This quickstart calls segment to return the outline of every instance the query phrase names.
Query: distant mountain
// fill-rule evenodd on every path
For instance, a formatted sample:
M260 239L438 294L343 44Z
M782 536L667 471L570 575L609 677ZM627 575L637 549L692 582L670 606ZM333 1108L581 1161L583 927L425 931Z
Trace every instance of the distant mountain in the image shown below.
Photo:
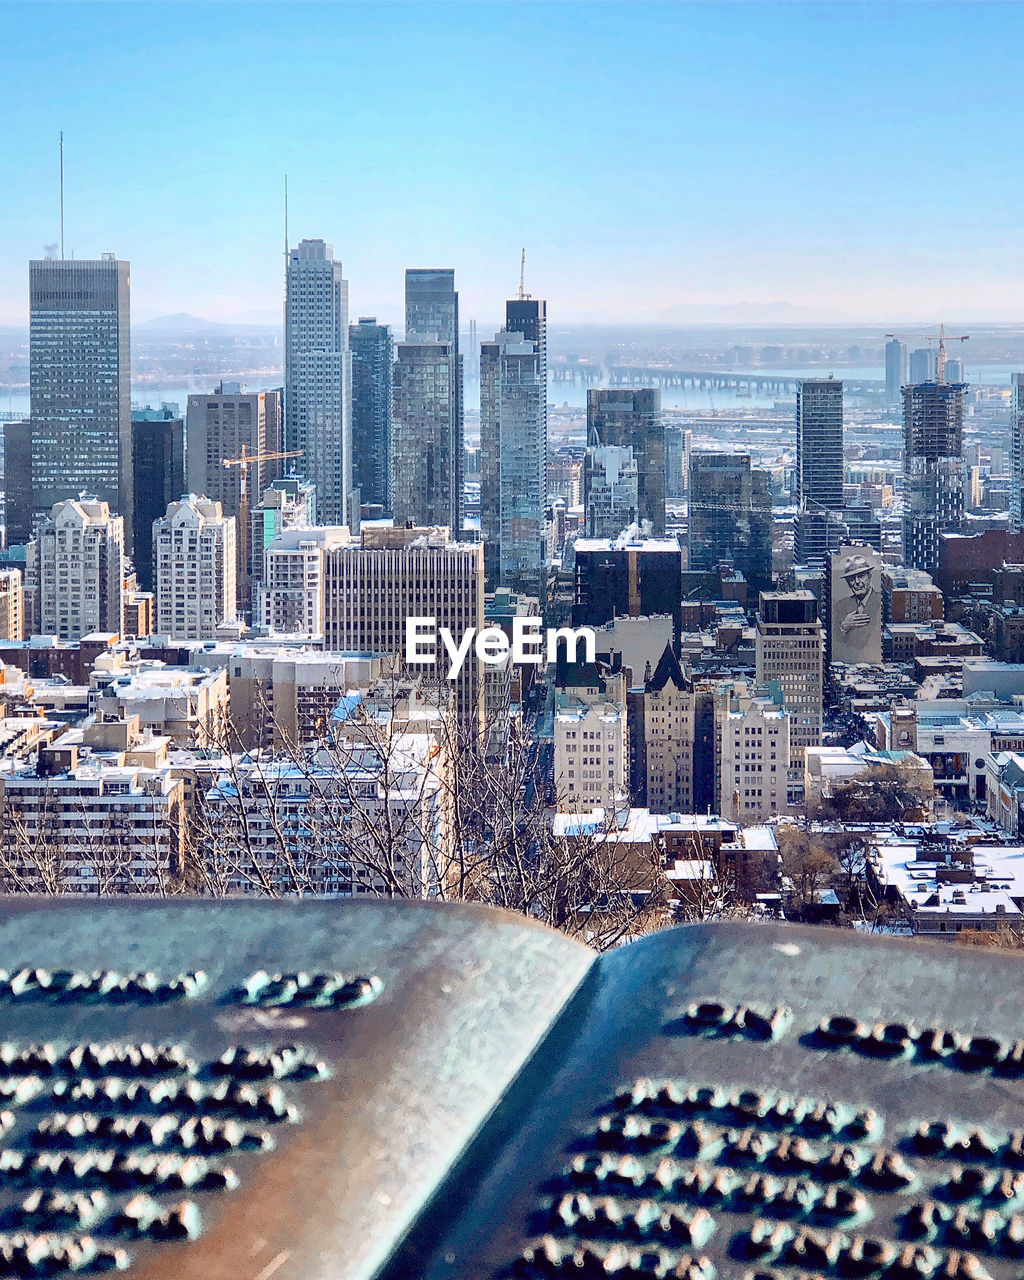
M741 302L724 304L678 303L661 309L657 316L661 322L689 323L797 324L818 323L828 324L846 322L850 317L844 313L832 310L803 307L785 301L765 302Z
M230 323L211 321L185 313L175 313L169 315L157 317L141 322L133 323L133 332L140 333L166 335L214 335L227 336L245 333L263 333L280 326L265 324L239 323Z

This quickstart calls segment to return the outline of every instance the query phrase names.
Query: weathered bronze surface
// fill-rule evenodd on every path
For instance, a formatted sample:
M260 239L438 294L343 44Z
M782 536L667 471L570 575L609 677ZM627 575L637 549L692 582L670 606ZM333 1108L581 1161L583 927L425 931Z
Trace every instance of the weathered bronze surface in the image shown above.
M591 952L549 931L484 910L373 903L103 903L6 899L0 907L0 1277L125 1272L134 1280L362 1280L373 1276L466 1146L592 963Z
M0 1277L122 1272L146 1280L496 1280L573 1276L899 1280L1017 1280L1024 1271L1024 1004L1021 962L998 954L865 939L835 930L729 925L678 928L600 958L561 936L500 913L432 904L43 902L7 899L0 914Z

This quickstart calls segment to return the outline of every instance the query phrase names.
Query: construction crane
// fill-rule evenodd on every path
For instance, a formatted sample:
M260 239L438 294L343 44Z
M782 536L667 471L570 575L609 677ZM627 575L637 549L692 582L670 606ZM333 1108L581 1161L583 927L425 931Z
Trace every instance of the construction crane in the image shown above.
M247 447L243 443L240 458L222 459L222 465L226 468L239 467L239 493L237 543L238 547L238 558L244 578L244 588L247 593L250 569L249 560L249 517L247 493L248 483L248 471L251 466L284 459L302 456L303 450L257 452L253 454L248 453Z
M947 340L964 342L969 339L971 335L946 335L945 325L941 324L939 328L939 334L921 332L900 334L888 333L884 337L891 339L916 338L925 338L933 342L938 335L939 344L938 355L936 365L936 382L940 384L944 382L945 378L946 353L945 344Z

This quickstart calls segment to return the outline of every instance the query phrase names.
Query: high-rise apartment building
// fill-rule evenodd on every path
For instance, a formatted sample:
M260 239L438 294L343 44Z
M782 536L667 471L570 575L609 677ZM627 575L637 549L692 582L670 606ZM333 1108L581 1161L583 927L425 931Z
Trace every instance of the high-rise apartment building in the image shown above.
M790 718L789 730L790 766L802 768L806 747L822 745L824 639L815 596L808 590L790 592L762 592L756 620L755 654L757 683L763 686L775 681L781 688Z
M688 568L693 571L713 571L721 564L730 564L743 574L751 593L770 588L772 569L772 506L767 471L752 467L750 455L693 452L690 462L688 545L689 549Z
M85 498L55 503L49 516L37 524L34 571L39 632L73 642L95 632L122 634L125 548L123 517L112 515L108 502Z
M830 377L826 379L806 379L798 383L796 405L797 445L796 485L799 510L796 532L796 552L799 563L822 562L827 552L828 516L843 507L843 382Z
M333 260L333 247L319 239L306 239L288 253L285 324L285 448L303 451L292 469L316 485L320 518L335 524L358 523L358 511L352 510L352 366L349 346L348 283L343 277L341 262Z
M130 365L130 264L106 253L100 260L49 259L30 261L30 398L32 477L34 515L50 510L54 504L85 492L105 503L125 521L126 546L132 548L132 469Z
M965 501L964 484L963 434L964 384L925 382L904 387L904 565L933 574L937 571L940 533L959 533L962 529Z
M927 348L913 350L909 356L907 381L912 384L920 384L934 379L936 375L936 367L937 359L936 352Z
M24 606L24 585L21 570L12 568L0 571L0 640L19 642L24 638L25 611Z
M843 382L831 377L827 379L804 379L797 386L797 498L802 510L837 510L843 507Z
M357 324L350 325L349 335L352 363L352 418L353 484L360 490L360 503L379 505L386 511L391 511L391 451L394 343L390 327L376 322L375 318L360 317Z
M264 551L263 580L259 589L256 615L263 627L273 634L323 635L325 607L324 587L326 554L333 549L349 545L351 539L346 526L293 527L282 530Z
M633 389L588 389L587 398L587 452L609 446L630 447L636 460L638 497L637 521L650 523L649 534L660 538L665 532L666 449L664 424L661 414L661 392L657 388ZM588 505L587 469L584 473L584 507Z
M891 338L885 345L885 363L886 405L893 409L901 404L901 388L908 380L908 357L906 344L896 338Z
M544 537L547 461L547 397L546 302L525 298L506 302L506 324L493 341L480 345L481 439L481 523L488 580L492 586L512 586L543 596L545 554Z
M196 495L189 495L168 506L166 515L155 522L153 535L156 575L156 633L178 640L215 640L220 627L237 622L237 580L236 523L233 517L224 516L221 504Z
M249 510L248 566L250 585L253 601L263 580L264 554L274 539L286 529L294 527L312 527L317 525L316 498L315 487L299 476L287 476L274 481L264 490L261 500ZM258 610L254 609L254 617L259 617Z
M134 410L132 414L133 492L133 525L135 533L133 560L139 588L147 593L154 591L155 578L152 537L153 522L163 516L169 504L181 496L185 489L184 456L184 423L174 407Z
M445 526L457 537L461 522L461 431L456 431L458 403L458 359L450 342L398 343L394 371L392 461L392 510L396 524L411 523L422 527Z
M1024 447L1024 372L1013 372L1011 384L1011 487L1010 493L1011 513L1019 523L1024 517Z
M455 288L454 269L413 269L405 270L405 342L441 342L449 344L457 354L459 346L459 317L458 294Z
M677 499L685 497L689 478L689 460L692 449L692 430L677 427L666 427L665 433L666 447L666 498Z
M367 527L359 540L330 550L326 555L324 644L330 650L397 656L405 655L407 617L432 617L438 628L447 627L460 640L468 628L484 626L484 571L482 546L456 543L446 528ZM471 653L453 682L459 720L466 732L479 733L481 725L482 683L477 659ZM413 673L447 686L448 659L439 641L437 663L418 665Z

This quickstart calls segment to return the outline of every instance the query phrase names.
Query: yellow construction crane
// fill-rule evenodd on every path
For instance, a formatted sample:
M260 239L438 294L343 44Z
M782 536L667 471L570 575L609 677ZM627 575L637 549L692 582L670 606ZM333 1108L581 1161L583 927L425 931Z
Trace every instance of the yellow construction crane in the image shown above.
M940 324L939 329L939 334L921 332L900 334L888 333L884 337L891 339L918 338L925 338L933 342L938 335L939 345L938 356L936 364L936 382L942 384L945 379L945 373L946 357L945 344L947 340L964 342L969 339L971 335L947 335L945 331L945 324Z
M249 467L263 463L302 456L303 450L257 452L251 455L243 443L240 458L221 460L224 467L239 467L239 493L237 538L239 563L245 578L245 586L247 591L250 565L248 551L249 531L249 518L247 494Z

